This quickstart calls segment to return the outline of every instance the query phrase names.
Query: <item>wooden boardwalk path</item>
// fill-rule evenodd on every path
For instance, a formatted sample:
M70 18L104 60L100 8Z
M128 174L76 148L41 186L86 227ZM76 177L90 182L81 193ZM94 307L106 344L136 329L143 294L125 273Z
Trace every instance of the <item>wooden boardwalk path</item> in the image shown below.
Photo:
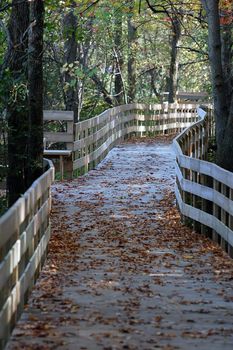
M53 230L48 260L32 294L27 307L12 335L6 350L39 349L85 350L156 349L171 350L175 349L232 350L233 336L233 261L215 244L180 224L173 191L174 183L174 156L170 143L161 139L157 141L131 141L113 149L99 167L80 178L67 182L56 183L53 187L54 208L52 216Z

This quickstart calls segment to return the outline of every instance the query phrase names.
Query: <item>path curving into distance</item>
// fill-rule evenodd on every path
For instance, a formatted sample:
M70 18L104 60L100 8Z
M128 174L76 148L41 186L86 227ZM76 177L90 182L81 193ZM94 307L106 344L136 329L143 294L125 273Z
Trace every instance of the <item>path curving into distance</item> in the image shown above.
M174 189L174 156L170 142L165 139L129 141L113 149L107 157L96 169L77 179L53 184L52 238L47 262L31 296L28 305L12 335L6 350L32 349L41 350L49 349L78 350L158 349L169 350L177 349L232 350L233 336L233 261L217 246L206 238L193 232L181 224L175 204Z

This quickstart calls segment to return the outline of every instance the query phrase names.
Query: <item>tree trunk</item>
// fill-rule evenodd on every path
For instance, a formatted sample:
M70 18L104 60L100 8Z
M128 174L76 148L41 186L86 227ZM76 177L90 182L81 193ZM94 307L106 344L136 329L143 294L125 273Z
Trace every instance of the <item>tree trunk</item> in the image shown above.
M92 80L95 84L98 90L103 96L104 101L111 107L115 104L113 99L110 95L108 91L106 89L103 82L102 82L96 74L92 74L91 78Z
M115 20L115 31L114 46L116 67L115 72L115 83L114 81L115 87L115 98L119 106L125 102L126 104L126 101L124 101L124 87L122 73L123 61L122 52L121 54L122 44L122 16L121 14L117 14Z
M226 73L224 74L223 64L228 60L226 52L226 47L222 46L219 12L219 1L206 0L202 0L203 5L206 9L208 21L209 54L210 65L211 67L213 91L215 120L216 124L217 160L217 164L226 169L233 171L233 144L232 140L233 130L233 114L232 112L233 96L231 84L228 83L229 78ZM230 78L232 83L232 72Z
M169 70L168 89L169 94L168 97L168 101L169 103L173 103L175 99L177 90L178 70L178 48L177 50L178 43L180 39L181 33L181 27L180 22L178 18L174 17L173 19L172 17L172 30L171 51L170 66Z
M128 99L129 97L128 103L130 103L135 102L136 92L136 58L135 47L137 36L137 30L136 26L133 22L132 18L133 16L134 0L130 0L129 3L129 7L131 11L128 18Z
M70 64L74 64L77 58L77 37L76 39L77 31L77 18L75 14L73 9L67 13L64 18L63 23L63 30L65 39L64 48L64 62L69 65ZM64 79L68 86L67 90L65 92L65 102L66 110L74 111L74 120L77 121L78 119L78 115L77 88L76 84L71 84L71 81L76 77L72 77L69 70L64 74Z
M161 96L159 92L156 87L156 81L159 80L159 68L157 72L156 68L151 68L148 72L151 78L151 89L152 95L155 94L159 101L160 100L161 102Z
M30 21L28 47L28 79L29 101L29 123L30 127L29 134L29 161L30 159L28 182L28 186L42 174L43 170L43 68L42 64L43 50L43 36L44 14L44 2L40 0L35 0L30 3Z
M222 58L222 63L224 79L227 85L227 99L229 102L231 95L231 94L233 87L233 74L232 76L233 68L233 58L232 60L233 54L233 32L232 25L224 25L222 29L221 41L222 47L222 52L221 50Z
M28 118L28 111L25 107L27 104L27 63L27 55L29 15L28 1L20 2L17 0L12 0L12 9L8 26L9 34L8 50L6 56L11 79L10 84L9 99L7 107L8 129L8 172L7 179L8 205L10 206L19 198L21 194L25 192L27 186L26 182L28 165L28 146L27 148L29 127Z

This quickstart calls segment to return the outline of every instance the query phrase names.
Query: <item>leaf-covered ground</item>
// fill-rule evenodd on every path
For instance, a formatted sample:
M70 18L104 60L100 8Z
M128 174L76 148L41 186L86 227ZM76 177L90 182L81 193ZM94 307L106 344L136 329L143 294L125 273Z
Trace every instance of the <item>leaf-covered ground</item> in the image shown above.
M233 350L233 261L212 242L182 225L175 204L173 189L175 179L174 174L174 157L170 143L162 140L156 141L151 140L146 142L135 141L121 145L113 150L99 167L83 177L67 182L54 183L53 190L52 235L48 259L25 311L8 345L7 350L36 349L65 349L69 350L100 349L108 350L129 349L157 349L170 350L174 349Z

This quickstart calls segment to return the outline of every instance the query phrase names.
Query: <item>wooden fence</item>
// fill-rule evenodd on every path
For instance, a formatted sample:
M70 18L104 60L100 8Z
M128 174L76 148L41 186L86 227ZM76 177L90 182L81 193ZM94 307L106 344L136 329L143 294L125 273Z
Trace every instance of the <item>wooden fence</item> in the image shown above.
M72 111L47 110L44 110L43 114L44 124L49 123L53 123L62 130L56 131L49 131L48 128L44 130L44 140L45 148L47 148L47 144L60 143L66 144L65 145L67 150L72 150L73 146L73 133L74 119L74 115Z
M64 173L64 168L66 173L70 177L72 177L73 170L72 159L72 154L74 138L74 113L71 111L48 110L44 110L43 116L44 122L44 156L53 160L54 162L55 170L60 172L61 179L63 179ZM52 150L47 148L52 146ZM51 122L53 124L51 128L50 126Z
M222 247L232 255L233 237L233 174L207 161L208 139L214 135L212 120L209 116L211 109L207 114L195 103L169 104L165 103L153 105L133 104L120 106L112 108L93 118L74 124L73 130L72 163L72 171L75 176L86 172L96 166L116 144L125 138L133 135L140 136L156 134L163 134L180 131L187 127L174 141L174 146L177 158L176 173L177 177L176 192L177 201L184 221L196 229L205 233L220 243ZM198 121L197 111L202 119Z
M115 107L105 111L101 114L91 119L74 124L73 168L75 174L82 174L95 167L115 145L125 138L134 135L142 137L146 135L163 134L179 131L188 126L198 119L196 114L197 104L165 104L145 105L137 103Z
M233 258L233 174L230 172L221 168L215 164L207 161L208 139L213 136L213 127L210 108L206 114L202 109L198 109L199 115L202 118L192 126L183 131L174 141L174 146L177 158L176 169L176 197L179 208L185 223L190 224L196 230L205 234L220 244L225 251Z
M46 251L50 235L50 228L49 215L51 206L50 187L54 177L54 169L51 161L46 161L47 170L41 177L36 180L28 190L0 219L0 349L3 349L12 330L23 309L24 305L38 275L46 255Z
M52 121L67 122L67 126L64 132L45 132L44 136L47 144L57 142L65 144L67 150L72 151L72 155L64 153L64 150L51 151L46 149L44 153L47 157L60 157L60 169L62 169L61 177L63 177L63 172L70 177L86 173L89 170L94 168L106 155L115 145L124 139L133 135L141 136L177 132L192 124L197 118L196 110L198 105L197 103L170 104L166 103L162 104L145 105L137 103L115 107L107 110L99 115L87 120L72 124L73 117L72 112L62 111L44 111L44 121Z

